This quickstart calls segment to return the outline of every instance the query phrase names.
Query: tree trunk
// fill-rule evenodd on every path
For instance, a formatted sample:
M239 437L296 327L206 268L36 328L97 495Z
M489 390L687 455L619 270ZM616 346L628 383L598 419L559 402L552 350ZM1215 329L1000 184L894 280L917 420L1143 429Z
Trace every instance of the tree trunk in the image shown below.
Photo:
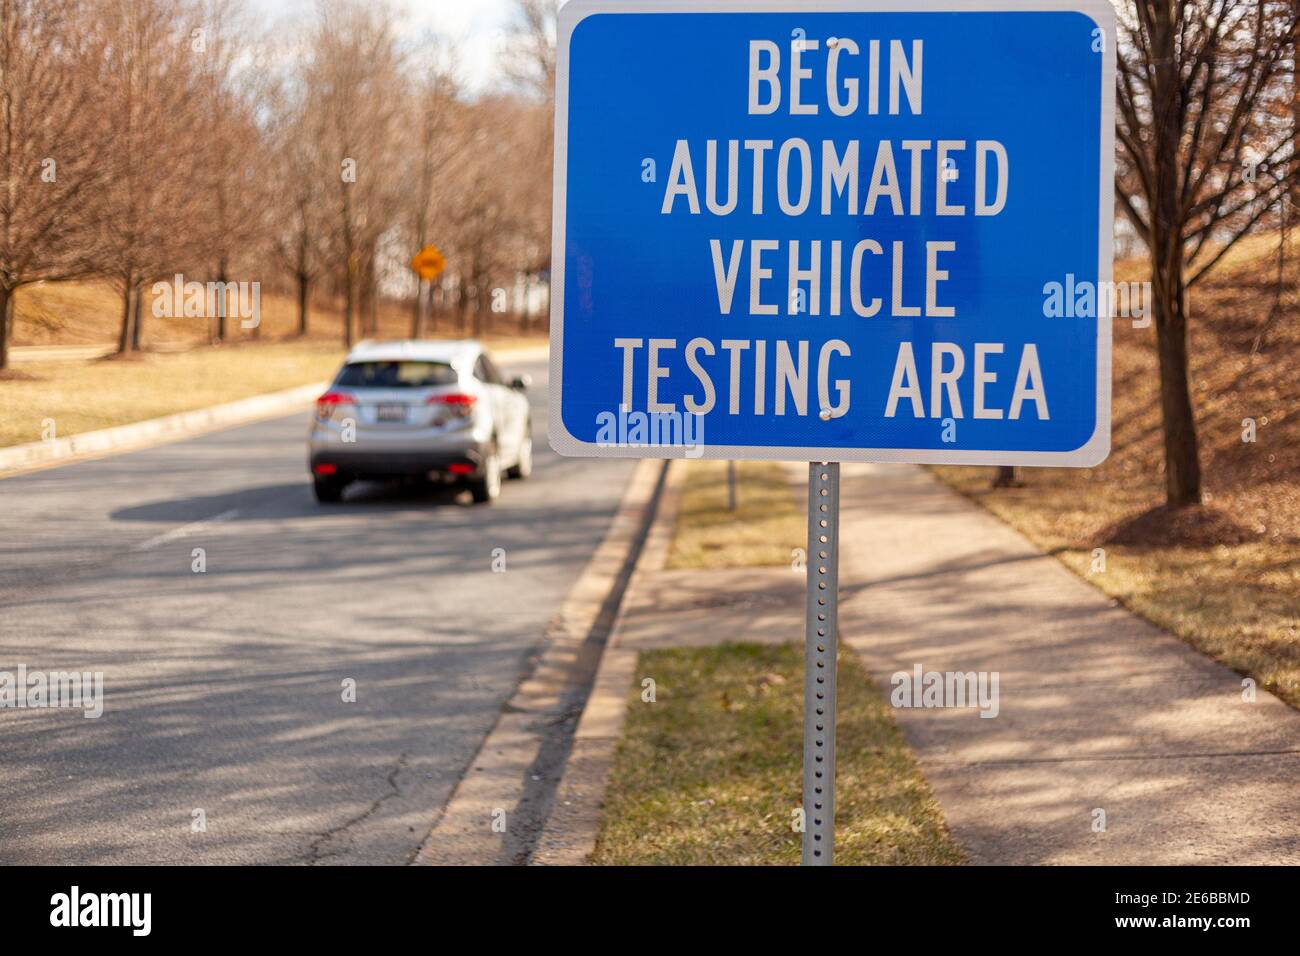
M999 466L992 484L992 488L1008 488L1015 487L1017 480L1016 470L1015 466Z
M353 346L353 331L352 322L354 306L354 281L351 262L349 261L345 278L343 326L343 337L345 346L349 349Z
M358 310L359 325L365 337L378 338L378 290L376 278L376 258L375 243L368 241L363 245L361 256L362 263L358 278L360 286Z
M422 296L424 285L423 280L417 277L417 285L412 310L411 338L418 339L423 336L424 314Z
M1295 23L1293 27L1292 43L1293 47L1292 53L1293 59L1292 79L1293 89L1292 118L1293 154L1300 156L1300 0L1293 0L1295 11ZM1300 208L1300 176L1297 176L1292 183L1291 192L1292 207Z
M226 342L228 333L228 317L229 305L224 294L218 300L218 338L220 342ZM228 265L224 258L218 264L218 272L217 281L224 290L227 280Z
M125 354L131 351L133 340L131 330L133 312L132 293L134 285L129 277L124 280L120 334L119 332L118 354Z
M1152 234L1151 243L1152 279L1159 363L1165 453L1167 505L1173 506L1196 505L1201 501L1198 443L1189 386L1184 261L1185 252L1181 226L1180 196L1182 89L1182 79L1174 52L1176 31L1172 6L1156 8L1152 40L1155 74L1152 89L1157 104L1154 117Z
M1160 264L1153 269L1153 283L1161 393L1161 405L1164 433L1167 503L1172 506L1194 505L1201 503L1201 485L1196 424L1190 396L1188 369L1187 331L1181 257L1176 266L1164 265L1172 275L1159 276Z
M296 275L298 288L298 318L297 335L304 338L308 332L309 288L310 279L307 274L300 272Z
M363 264L357 277L358 290L357 295L357 315L358 327L362 338L369 338L374 336L369 323L370 301L371 291L369 285L368 269Z
M214 345L219 344L220 338L218 324L219 321L217 315L214 313L208 317L209 331L209 344Z
M10 337L12 333L13 291L0 283L0 371L7 369L9 365L9 359Z
M132 346L133 351L142 351L141 331L143 320L143 280L136 283L134 291L133 317L131 334Z

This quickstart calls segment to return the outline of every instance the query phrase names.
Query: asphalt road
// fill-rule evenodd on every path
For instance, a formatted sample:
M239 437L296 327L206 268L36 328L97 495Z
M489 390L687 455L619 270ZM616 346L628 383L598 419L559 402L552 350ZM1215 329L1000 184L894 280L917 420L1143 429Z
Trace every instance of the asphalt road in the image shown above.
M510 367L532 374L537 469L528 481L507 483L498 502L484 508L446 491L414 492L381 485L356 486L343 505L321 508L312 498L305 467L307 412L161 447L0 481L0 671L103 671L104 715L92 720L73 710L0 709L0 863L406 863L493 724L562 600L603 536L634 462L561 459L545 443L546 369L541 362ZM491 570L496 548L505 549L506 571ZM343 701L344 680L355 680L356 703ZM207 571L193 572L195 548L203 548ZM196 810L202 810L207 831L195 832Z

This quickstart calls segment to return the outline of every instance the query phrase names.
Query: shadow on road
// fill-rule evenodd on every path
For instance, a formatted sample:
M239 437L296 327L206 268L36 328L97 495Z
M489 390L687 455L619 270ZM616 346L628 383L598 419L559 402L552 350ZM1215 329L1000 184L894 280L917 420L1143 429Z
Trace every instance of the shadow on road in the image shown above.
M357 482L347 489L344 501L339 504L321 505L313 499L310 483L296 482L242 489L220 494L191 496L161 500L119 509L110 513L111 520L183 523L205 520L234 510L227 520L264 520L271 511L275 517L298 517L342 515L415 505L434 506L469 505L467 490L460 485L442 485L429 482L368 482Z

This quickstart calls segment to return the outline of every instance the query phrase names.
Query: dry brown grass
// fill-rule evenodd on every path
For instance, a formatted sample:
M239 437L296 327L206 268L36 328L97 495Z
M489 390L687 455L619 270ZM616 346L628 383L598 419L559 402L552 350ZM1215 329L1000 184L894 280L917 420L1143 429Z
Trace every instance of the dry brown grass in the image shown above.
M676 466L686 468L682 492L666 567L703 569L785 565L793 561L792 550L806 546L806 517L785 477L780 463L754 461L736 462L737 510L728 509L727 461L688 461Z
M296 302L289 296L263 295L261 325L257 339L233 317L228 324L232 341L218 347L207 345L207 318L156 318L146 301L143 340L146 352L124 358L19 360L9 372L0 373L0 447L43 439L46 420L52 420L58 438L231 401L328 379L337 369L343 357L341 316L336 309L312 306L310 336L296 338ZM37 284L21 289L17 295L14 343L18 346L115 346L121 305L110 283L100 281ZM409 334L409 305L385 301L380 310L379 338L401 338ZM495 347L544 341L540 332L526 337L508 328L483 338ZM452 337L462 334L445 319L431 334Z
M130 360L108 359L75 362L45 361L22 366L20 378L0 381L0 446L42 440L45 420L52 420L56 438L227 402L328 379L337 370L344 353L339 346L307 342L234 346L201 349L173 354L145 354Z
M1275 313L1276 236L1260 236L1236 247L1191 295L1191 375L1201 449L1206 504L1199 514L1165 512L1162 438L1154 328L1136 330L1125 320L1115 322L1113 448L1109 460L1090 470L1022 469L1023 488L991 490L991 468L938 468L935 473L1049 550L1058 551L1065 564L1149 619L1300 707L1300 320L1295 291L1288 291ZM1117 263L1116 279L1145 279L1145 262ZM1106 572L1090 573L1095 548L1106 549ZM1257 441L1242 442L1244 418L1257 422ZM1295 283L1295 251L1288 248L1290 283Z

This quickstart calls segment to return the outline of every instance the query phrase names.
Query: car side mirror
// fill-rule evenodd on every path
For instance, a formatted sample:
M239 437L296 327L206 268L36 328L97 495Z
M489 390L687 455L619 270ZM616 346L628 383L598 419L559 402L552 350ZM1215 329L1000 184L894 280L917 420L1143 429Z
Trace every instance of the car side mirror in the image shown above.
M531 377L527 375L521 375L513 378L510 382L510 388L520 391L525 391L531 384Z

